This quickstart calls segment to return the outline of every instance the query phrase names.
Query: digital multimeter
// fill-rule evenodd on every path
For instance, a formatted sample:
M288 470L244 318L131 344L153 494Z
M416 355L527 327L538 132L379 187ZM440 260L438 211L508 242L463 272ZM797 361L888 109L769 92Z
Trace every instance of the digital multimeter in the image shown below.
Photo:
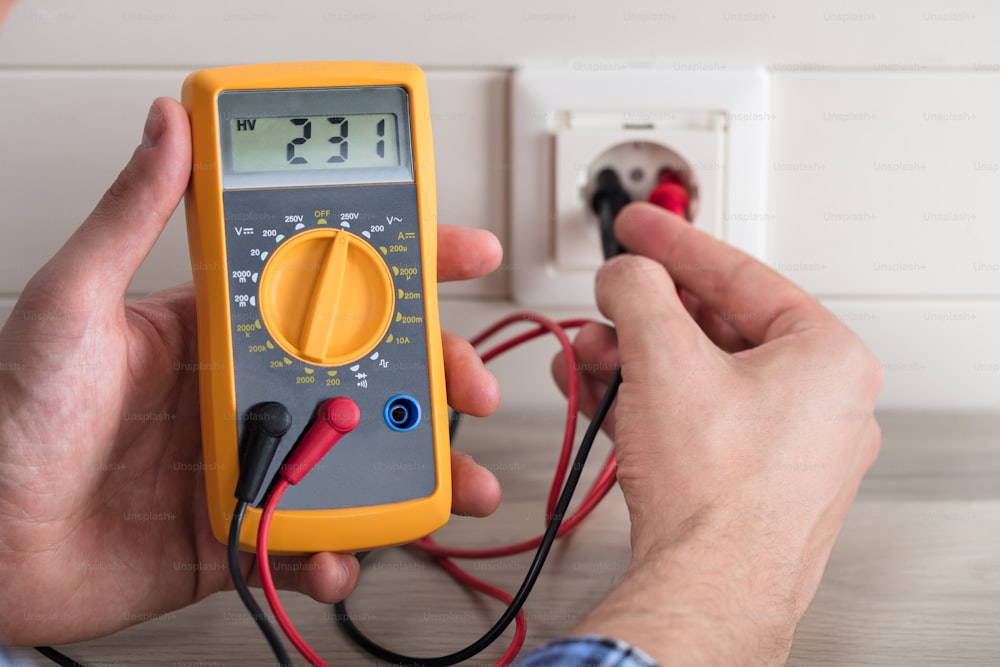
M361 419L356 429L330 450L309 475L285 494L273 520L268 547L276 552L356 551L408 542L432 532L448 521L451 501L447 408L436 292L436 202L429 112L424 74L417 66L392 63L308 62L226 67L195 72L184 83L182 98L191 118L194 168L185 202L197 307L202 430L208 508L214 535L225 543L234 506L240 454L254 406L276 401L290 410L292 425L267 473L264 488L326 399L348 396L360 407ZM261 511L250 509L239 541L243 548L252 549Z

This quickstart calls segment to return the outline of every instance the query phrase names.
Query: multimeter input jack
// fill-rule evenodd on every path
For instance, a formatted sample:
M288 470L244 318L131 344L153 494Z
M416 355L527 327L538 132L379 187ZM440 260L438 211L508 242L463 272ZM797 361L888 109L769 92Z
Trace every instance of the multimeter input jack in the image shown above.
M407 432L413 430L419 423L421 419L421 412L419 403L412 396L401 394L388 399L383 412L385 423L393 430L399 432Z

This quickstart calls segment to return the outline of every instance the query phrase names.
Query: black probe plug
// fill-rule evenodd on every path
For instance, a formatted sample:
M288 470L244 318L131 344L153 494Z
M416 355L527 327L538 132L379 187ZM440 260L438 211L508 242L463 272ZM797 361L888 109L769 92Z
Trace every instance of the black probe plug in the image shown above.
M247 423L246 433L240 453L240 469L235 494L237 501L231 520L227 542L227 555L231 578L239 597L264 636L281 667L291 667L293 662L267 617L249 591L241 569L239 541L247 509L259 493L280 443L292 424L291 412L280 402L264 402L255 405L246 412L244 418Z
M249 504L257 497L282 439L292 425L292 418L288 409L279 402L258 403L247 411L245 418L248 423L247 434L240 458L240 473L235 492L236 498Z
M591 199L591 208L598 218L600 226L602 248L605 260L628 251L618 241L614 233L614 222L618 214L632 200L629 194L623 187L617 173L612 168L604 168L597 175L597 187Z

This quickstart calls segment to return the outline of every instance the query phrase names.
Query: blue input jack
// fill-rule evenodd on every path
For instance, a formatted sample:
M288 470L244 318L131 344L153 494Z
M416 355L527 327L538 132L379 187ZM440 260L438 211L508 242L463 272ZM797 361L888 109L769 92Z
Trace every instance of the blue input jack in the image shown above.
M421 412L419 403L412 396L401 394L392 397L386 403L383 413L386 424L393 430L399 432L407 432L413 430L419 423L421 419Z

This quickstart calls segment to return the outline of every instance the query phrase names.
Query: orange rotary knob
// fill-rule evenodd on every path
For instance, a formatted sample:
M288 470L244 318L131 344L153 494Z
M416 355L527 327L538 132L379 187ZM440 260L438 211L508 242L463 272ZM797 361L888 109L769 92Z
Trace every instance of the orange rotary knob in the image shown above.
M278 248L267 263L261 275L260 304L263 322L277 343L290 354L306 362L329 366L346 364L361 358L377 346L388 330L395 304L392 277L387 266L374 248L356 236L345 231L321 229L298 234Z

